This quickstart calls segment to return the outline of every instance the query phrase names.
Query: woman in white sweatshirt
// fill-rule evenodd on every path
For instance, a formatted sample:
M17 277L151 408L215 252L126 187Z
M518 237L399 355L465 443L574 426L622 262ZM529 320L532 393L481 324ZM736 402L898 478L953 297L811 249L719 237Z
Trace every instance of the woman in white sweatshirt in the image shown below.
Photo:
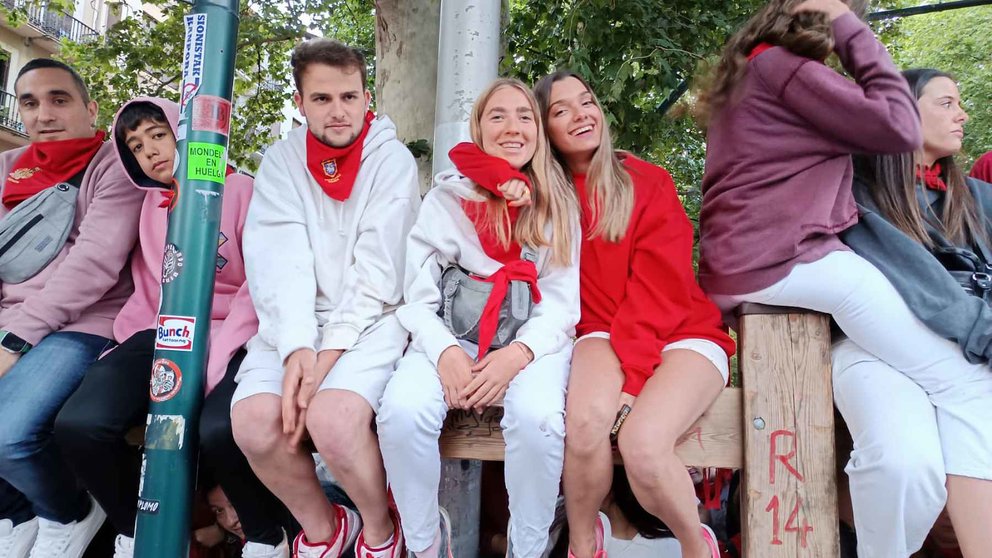
M528 88L516 80L498 79L477 99L470 118L471 143L459 144L449 154L456 168L436 175L434 187L426 196L408 241L404 304L396 314L413 339L387 386L378 413L378 433L387 475L399 512L408 549L419 558L450 557L450 524L437 499L441 460L437 441L449 409L480 409L502 403L505 414L501 424L506 442L506 478L511 516L508 555L531 558L543 554L559 490L564 444L564 401L571 354L571 338L579 316L578 255L580 234L574 195L552 167L537 104Z

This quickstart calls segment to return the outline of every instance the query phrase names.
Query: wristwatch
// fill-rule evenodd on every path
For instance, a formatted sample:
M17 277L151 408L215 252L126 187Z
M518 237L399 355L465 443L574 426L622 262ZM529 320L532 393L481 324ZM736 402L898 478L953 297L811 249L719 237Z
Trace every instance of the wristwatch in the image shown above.
M27 351L31 349L32 345L11 332L4 330L0 330L0 348L9 353L18 354L26 353Z

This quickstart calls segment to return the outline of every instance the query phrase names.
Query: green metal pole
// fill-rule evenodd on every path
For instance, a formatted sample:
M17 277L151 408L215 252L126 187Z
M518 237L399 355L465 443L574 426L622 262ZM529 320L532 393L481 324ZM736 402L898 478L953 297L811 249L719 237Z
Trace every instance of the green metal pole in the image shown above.
M228 143L236 43L239 23L239 0L196 0L186 20L180 119L177 137L179 163L176 177L178 190L170 216L163 268L162 291L150 385L151 403L147 422L137 518L135 557L140 558L182 558L188 555L193 490L195 486L198 442L198 422L203 399L204 379Z

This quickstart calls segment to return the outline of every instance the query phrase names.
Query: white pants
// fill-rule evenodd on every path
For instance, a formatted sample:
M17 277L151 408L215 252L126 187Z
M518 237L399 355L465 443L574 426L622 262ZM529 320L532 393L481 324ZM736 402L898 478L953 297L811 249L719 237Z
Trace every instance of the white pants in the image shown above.
M501 423L506 446L505 461L505 477L509 499L512 544L517 557L541 556L547 544L549 528L553 520L563 466L565 397L571 357L571 346L560 352L543 357L531 363L512 380L504 397L504 416ZM410 349L400 361L383 394L377 418L379 440L388 480L400 515L407 547L414 552L426 550L432 543L438 528L438 496L441 462L438 440L448 410L437 370L424 353ZM476 345L463 342L463 346L471 356L477 353Z
M855 444L845 471L849 478L858 539L858 556L865 558L905 558L921 548L928 533L944 506L946 497L943 451L954 451L952 443L944 450L941 439L949 434L940 431L939 412L920 386L846 338L833 346L833 387L835 402L847 424Z
M909 503L907 494L897 492L897 483L892 483L884 462L900 459L900 453L915 451L900 441L912 439L920 443L927 433L915 433L920 416L908 417L897 409L915 407L920 398L891 387L875 375L867 379L861 371L887 368L900 374L924 393L932 408L924 414L935 421L945 473L987 480L992 479L992 373L988 366L968 363L958 345L934 333L914 316L896 290L874 266L852 252L837 251L815 262L797 265L786 278L765 289L745 295L726 296L717 295L712 298L725 312L743 302L800 307L830 314L864 358L854 360L854 376L841 378L837 405L854 435L855 449L850 466L857 534L885 533L877 538L875 550L867 550L863 557L894 556L903 557L918 548L924 537L918 531L931 527L907 524L906 514L916 512L900 509ZM849 375L849 361L834 358L834 379ZM852 350L843 349L839 356L848 360ZM892 533L905 533L895 544ZM891 414L887 423L879 417ZM939 491L931 497L942 500ZM885 455L878 449L884 443ZM892 440L876 442L888 436ZM906 544L906 549L892 548Z

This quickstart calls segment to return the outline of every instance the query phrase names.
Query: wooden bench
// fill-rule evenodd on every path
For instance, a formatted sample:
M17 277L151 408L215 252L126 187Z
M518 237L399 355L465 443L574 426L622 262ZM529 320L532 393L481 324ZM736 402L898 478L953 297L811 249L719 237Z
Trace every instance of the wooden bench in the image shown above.
M683 436L675 451L688 466L743 468L741 510L744 557L753 558L839 557L836 460L830 362L830 329L828 316L802 310L748 304L741 307L737 355L742 379L742 388L726 387L712 406ZM449 413L439 442L443 458L500 462L505 454L501 428L502 408L490 408L480 416L462 410ZM137 427L127 436L131 443L140 444L145 430Z
M738 359L742 378L742 388L726 388L709 410L685 433L675 451L687 465L704 467L743 468L741 510L744 557L754 558L839 557L837 487L830 361L830 328L828 316L803 310L745 304L740 311ZM480 416L462 411L449 413L440 442L442 455L447 458L492 461L503 460L504 446L499 424L503 409L491 408Z

